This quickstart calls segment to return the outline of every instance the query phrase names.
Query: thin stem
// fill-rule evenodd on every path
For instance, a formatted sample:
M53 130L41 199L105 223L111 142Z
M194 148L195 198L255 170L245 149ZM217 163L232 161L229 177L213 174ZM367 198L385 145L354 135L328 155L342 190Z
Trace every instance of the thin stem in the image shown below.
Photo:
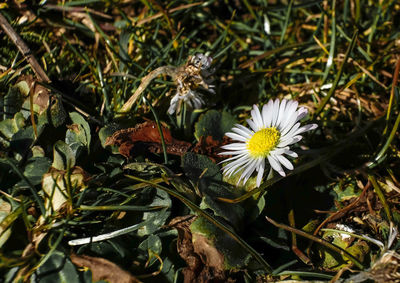
M144 102L148 104L152 112L156 122L158 130L160 135L163 152L164 160L164 164L168 164L168 159L166 145L162 129L162 127L157 114L156 112L149 101L143 95L143 98Z
M315 118L318 117L334 93L337 87L341 77L344 70L344 67L349 57L350 53L355 45L358 34L358 30L356 30L353 35L352 40L347 50L346 51L344 59L341 65L338 73L328 93L321 103L320 104L315 112Z
M400 113L399 113L396 120L388 139L373 161L369 162L367 165L367 167L371 169L375 167L381 160L384 156L386 152L394 138L397 132L400 122Z
M158 76L164 74L170 76L174 78L175 77L177 68L173 66L162 66L150 72L149 74L142 78L141 82L139 86L134 93L122 107L119 112L119 116L125 114L130 111L133 105L136 101L138 98L147 87L153 79L154 79Z
M288 226L284 224L278 223L266 216L266 219L272 224L277 227L297 234L298 235L319 243L320 244L338 253L343 256L348 258L351 261L359 268L363 271L364 267L360 261L352 255L343 249L339 247L334 245L327 241L321 238L316 237L301 230Z
M381 202L383 206L387 217L390 222L394 221L393 220L388 203L387 203L383 193L380 187L376 181L375 177L373 175L369 175L368 177L372 184L377 195Z
M27 60L39 81L50 83L50 80L47 75L34 56L29 48L19 35L15 31L0 11L0 26L5 32L8 36L25 58Z

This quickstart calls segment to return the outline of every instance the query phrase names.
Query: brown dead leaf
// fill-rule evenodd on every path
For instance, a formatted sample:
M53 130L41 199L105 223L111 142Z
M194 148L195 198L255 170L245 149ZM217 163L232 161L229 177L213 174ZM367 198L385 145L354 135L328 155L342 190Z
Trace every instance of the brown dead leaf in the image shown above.
M226 158L226 156L222 156L218 155L222 150L221 151L221 146L230 143L231 139L226 136L224 136L222 141L214 140L212 136L206 136L208 137L201 136L198 143L197 143L193 149L193 152L207 156L215 162L220 161Z
M72 254L70 257L71 261L76 265L80 267L86 267L90 269L92 273L92 281L98 281L103 280L112 283L129 283L142 282L128 272L122 269L114 263L103 258L87 256L88 255L80 255Z
M190 216L176 217L170 221L169 226L175 228L178 232L177 250L180 255L186 262L188 266L182 271L185 283L194 282L198 283L213 282L233 282L231 278L226 278L224 268L224 257L214 246L210 244L208 239L200 234L192 235L190 228L191 223L196 220L197 216L189 215Z
M137 125L133 128L124 129L117 131L111 136L107 138L105 145L115 145L119 146L119 152L126 157L131 157L140 152L147 150L154 153L158 153L162 152L161 138L156 123L153 121L147 121ZM166 127L162 127L162 130L167 149L167 154L182 155L191 147L191 144L187 142L174 139L169 131Z

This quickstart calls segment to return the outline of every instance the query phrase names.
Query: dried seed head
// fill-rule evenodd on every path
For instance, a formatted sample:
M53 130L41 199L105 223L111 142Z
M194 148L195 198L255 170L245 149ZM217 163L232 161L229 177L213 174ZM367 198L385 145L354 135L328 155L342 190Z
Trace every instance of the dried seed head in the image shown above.
M204 104L203 95L197 90L202 89L215 94L213 87L210 83L209 77L212 73L214 71L210 69L212 61L212 58L203 54L197 54L194 56L190 56L185 65L179 68L174 78L177 88L175 96L171 100L170 106L168 110L169 115L179 111L182 103L186 103L190 107L196 109L201 108Z

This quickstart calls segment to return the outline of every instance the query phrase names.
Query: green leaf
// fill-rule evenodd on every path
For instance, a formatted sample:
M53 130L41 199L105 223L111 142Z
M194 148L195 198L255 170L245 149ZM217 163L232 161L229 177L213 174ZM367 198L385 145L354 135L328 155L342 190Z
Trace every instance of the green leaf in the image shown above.
M37 269L37 270L31 278L31 282L46 283L62 282L63 283L80 283L79 275L75 267L67 256L63 253L56 251Z
M6 138L11 139L14 134L24 127L25 123L25 120L21 113L22 112L19 112L15 114L13 119L6 119L2 121L0 121L0 133L4 135Z
M141 162L137 162L133 163L130 163L124 166L124 170L132 170L135 176L148 177L156 175L156 174L159 175L163 172L162 171L159 166L158 166L151 164Z
M54 157L52 165L55 169L61 170L65 170L68 168L72 168L75 164L75 157L74 153L70 147L65 143L61 141L57 141L54 145L53 149Z
M5 94L4 101L4 109L2 109L5 114L4 113L4 118L11 118L13 115L21 110L21 106L24 100L25 96L29 95L29 88L26 82L22 81L11 87L6 95Z
M13 135L11 141L10 145L11 149L23 156L31 147L36 139L33 127L29 126L25 128L20 130ZM39 126L38 128L37 126L37 132L38 136L40 135L43 130L43 127Z
M41 183L43 175L47 172L51 165L51 162L49 158L45 157L33 157L28 160L23 174L24 174L31 183L33 185L37 185ZM20 187L25 187L30 186L23 180L16 185Z
M339 182L333 189L333 190L337 195L337 200L341 202L357 197L361 194L361 190L357 187L356 180L354 179L347 179L347 180Z
M162 250L162 245L161 240L158 236L154 235L149 235L149 237L141 243L138 247L141 250L146 252L150 250L154 253L156 254L160 254Z
M236 122L235 118L230 114L226 112L221 113L215 110L209 110L204 114L200 116L199 121L195 125L195 131L194 135L198 141L202 136L206 137L211 136L216 140L222 140L222 139L226 132L230 131Z
M52 99L51 103L51 107L48 107L47 110L40 114L38 120L38 125L44 125L48 123L52 125L56 128L63 124L64 123L67 116L66 112L62 104L61 99L54 96Z
M164 206L168 208L157 211L151 211L143 213L142 221L149 221L146 225L142 227L138 231L138 235L143 236L152 234L161 228L165 223L171 213L170 208L172 204L169 194L162 190L158 189L151 189L151 191L155 191L156 193L153 198L153 199L149 205L154 206Z
M201 155L192 153L188 153L183 156L182 165L184 171L186 175L194 184L194 186L198 187L203 196L200 207L203 209L209 208L213 210L214 214L222 217L237 227L239 227L243 221L244 211L240 204L234 204L226 203L216 200L219 197L229 198L232 199L239 196L235 190L222 181L222 175L219 166L213 162L208 157Z
M75 152L81 146L87 147L88 153L90 150L91 134L89 125L85 119L77 112L73 112L69 114L69 115L73 123L66 132L66 136L65 141L72 149L76 149Z
M160 238L156 235L149 235L149 237L144 240L138 247L138 249L144 254L148 257L142 260L145 261L150 260L150 262L148 266L151 266L153 263L158 261L156 257L153 255L160 255L162 251L162 243ZM144 256L139 255L138 257L140 257L137 259L142 259L140 258Z
M368 255L370 249L368 245L365 241L359 240L355 241L349 236L340 232L326 231L323 235L322 239L329 241L333 244L345 250L352 255L362 262L365 260ZM341 255L336 252L329 249L323 246L318 246L316 247L322 259L321 266L326 269L335 270L339 270L343 268L349 264L347 257Z
M206 156L190 152L185 154L182 158L182 166L185 173L188 178L195 182L199 181L208 183L211 181L218 181L218 182L222 181L222 176L220 168Z
M105 143L108 137L112 135L115 131L119 129L119 127L115 124L110 124L112 125L108 125L100 129L99 133L98 133L101 144L104 149L105 147ZM118 148L117 146L111 146L113 154L114 153L119 153Z

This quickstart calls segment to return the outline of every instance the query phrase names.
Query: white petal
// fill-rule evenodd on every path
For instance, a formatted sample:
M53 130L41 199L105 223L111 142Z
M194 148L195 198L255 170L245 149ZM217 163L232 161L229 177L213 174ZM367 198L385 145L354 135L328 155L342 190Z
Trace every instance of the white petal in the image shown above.
M246 144L244 143L232 143L227 145L221 146L222 149L233 150L245 150L246 148Z
M246 142L249 139L241 135L234 133L229 132L225 134L225 135L234 140Z
M281 155L277 155L275 156L274 156L283 166L290 170L293 170L294 168L292 164L288 159Z
M247 184L246 183L251 176L254 171L258 171L264 158L258 158L260 159L256 159L256 162L254 166L254 170L250 172L245 176L243 180L243 184Z
M246 120L247 122L254 132L257 132L259 129L257 126L251 119L248 119Z
M244 157L242 156L247 156L248 154L247 152L244 152L240 153L232 157L226 159L220 162L221 163L230 162L230 161L238 159ZM228 163L227 167L229 165Z
M244 126L243 126L239 124L235 124L236 128L239 128L237 129L244 131L242 132L246 132L250 137L255 133L253 132L249 129Z
M272 168L276 171L282 176L286 176L286 175L282 168L280 164L277 160L274 159L272 155L270 155L267 157L270 164Z
M272 155L284 154L287 149L288 151L289 147L285 147L283 148L276 148L269 153Z
M291 100L289 105L287 105L286 112L286 114L290 116L291 115L295 113L298 106L298 102L294 100Z
M295 135L296 135L312 130L317 128L319 126L316 124L310 124L306 125L298 129L294 134Z
M283 99L281 102L279 109L278 115L276 123L276 127L280 127L279 126L285 118L285 113L287 101L286 99Z
M298 114L297 121L299 121L307 115L308 111L305 107L302 107L297 110Z
M218 153L218 155L236 155L240 154L241 151L226 151ZM242 151L242 153L247 153L247 151ZM222 163L226 161L221 161L223 162L219 162Z
M224 174L229 176L235 172L240 171L246 164L250 162L250 160L248 159L239 159L237 160L232 162L228 164L228 165L224 167Z
M263 122L261 114L259 108L255 105L253 105L253 110L251 112L252 117L254 122L258 128L259 129L263 128Z
M231 131L249 139L252 137L253 133L249 130L246 128L244 128L248 131L244 131L243 129L236 127L235 127L231 129Z
M250 176L254 171L256 169L257 159L253 159L250 163L247 164L245 169L242 173L237 184L239 184L242 179L248 177L246 176Z
M294 136L296 135L294 134L300 126L300 123L296 123L291 129L289 132L284 134L282 133L280 140L280 142L282 142L288 139L293 137Z
M199 97L198 99L197 97L193 99L194 107L196 109L198 109L202 107L203 103L203 102Z
M290 117L293 111L290 111L290 109L294 103L296 101L292 100L288 100L286 104L285 110L281 117L279 117L280 122L279 122L278 126L277 124L278 129L283 129L283 126Z
M264 127L269 128L271 124L273 111L273 101L271 98L267 104L263 106L262 112Z
M285 150L284 154L285 154L293 158L297 158L298 156L299 155L295 152L290 150Z
M258 172L256 181L257 187L259 187L261 183L264 173L265 164L265 160L266 159L262 158L261 162L258 167L257 170Z
M297 143L298 142L302 139L302 136L295 136L295 137L288 139L285 141L279 144L279 147L282 147Z
M272 117L271 126L275 126L276 125L277 117L278 119L279 110L279 106L280 100L278 99L277 98L274 102L273 106L273 110Z
M285 120L286 121L282 123L280 127L281 134L283 135L289 131L293 126L296 123L297 119L297 111L295 111Z
M180 95L178 93L171 99L170 104L170 106L168 110L168 114L172 115L176 110L177 108L178 103L180 99Z
M227 165L223 167L223 174L229 177L234 171L237 171L241 169L243 164L244 165L247 161L248 160L237 160L233 162L232 162Z

